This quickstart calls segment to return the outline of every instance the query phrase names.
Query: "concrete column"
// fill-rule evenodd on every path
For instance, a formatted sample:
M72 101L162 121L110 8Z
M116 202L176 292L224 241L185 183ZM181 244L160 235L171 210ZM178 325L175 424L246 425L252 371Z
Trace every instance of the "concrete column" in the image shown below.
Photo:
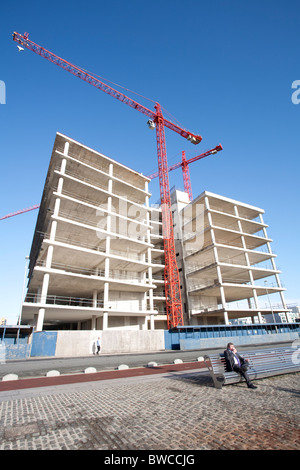
M109 284L110 283L106 282L104 284L104 308L107 308L107 306L109 298Z
M225 296L224 289L221 285L220 288L220 292L222 307L224 309L226 309L226 301Z
M147 292L144 292L144 297L142 301L142 310L146 310L147 312Z
M154 310L154 306L153 293L153 289L150 289L149 292L149 308L150 310Z
M60 171L62 174L65 174L65 172L67 160L65 158L63 159L62 159Z
M108 181L108 192L110 193L114 192L112 191L113 185L113 181L114 180L110 179Z
M57 191L55 191L59 194L63 193L62 192L63 185L64 179L61 177L60 176L58 183Z
M112 227L111 226L111 217L112 217L110 213L112 208L112 198L110 197L108 197L107 206L108 213L107 218L107 229L106 227L107 232L111 232ZM110 252L110 243L111 237L112 236L108 235L106 237L106 253L109 254Z
M213 249L214 258L216 263L219 264L219 260L217 248L218 247L214 246ZM212 231L213 233L213 230Z
M55 239L56 232L57 226L57 221L55 220L53 220L51 224L50 237L50 241L54 241Z
M150 315L150 329L153 330L155 329L154 315Z
M98 296L97 290L94 290L93 293L93 307L96 308L97 306L97 294Z
M222 277L221 270L220 266L217 266L216 270L217 270L218 281L221 285L222 283Z
M44 274L44 275L42 287L41 296L41 303L46 303L46 301L48 289L50 277L49 273L48 273Z
M43 329L43 325L45 313L45 308L40 308L39 311L37 321L36 331L42 331Z
M54 209L54 211L53 215L56 217L57 217L59 213L60 203L60 198L56 198Z
M225 310L224 312L224 322L225 324L229 324L228 314Z
M253 291L253 296L255 304L255 308L258 309L259 307L258 297L257 294L256 289L251 290Z
M259 323L263 323L263 318L261 312L258 312Z
M235 204L234 206L234 212L235 216L239 219L240 218L239 215L238 208ZM242 230L243 232L240 220L238 220L238 225L239 229L242 233Z
M46 302L48 289L49 281L50 277L48 273L47 273L44 275L42 288L41 295L41 300L40 298L41 303L45 304ZM42 331L45 312L45 308L40 308L39 310L37 322L37 331Z
M145 316L144 323L142 325L142 330L147 330L148 328L148 316Z
M48 248L47 252L46 263L46 268L51 268L52 261L53 255L53 245L50 245Z
M281 298L282 304L285 309L287 309L287 306L283 292L281 292L279 293Z
M65 142L64 149L64 155L68 155L69 147L69 142Z
M90 329L95 330L96 328L96 315L93 315L91 321L91 326L92 328Z
M110 260L111 259L107 258L105 260L105 277L108 278L110 277Z
M106 330L108 327L108 312L104 312L103 315L103 330Z
M207 196L205 198L205 207L208 211L210 209L209 202L209 200Z

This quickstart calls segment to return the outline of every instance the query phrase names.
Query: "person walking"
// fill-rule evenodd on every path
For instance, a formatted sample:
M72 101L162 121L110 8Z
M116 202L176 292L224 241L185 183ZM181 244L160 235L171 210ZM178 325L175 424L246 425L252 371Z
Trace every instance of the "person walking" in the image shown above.
M101 347L100 338L99 336L96 342L97 349L96 354L98 355L100 351Z

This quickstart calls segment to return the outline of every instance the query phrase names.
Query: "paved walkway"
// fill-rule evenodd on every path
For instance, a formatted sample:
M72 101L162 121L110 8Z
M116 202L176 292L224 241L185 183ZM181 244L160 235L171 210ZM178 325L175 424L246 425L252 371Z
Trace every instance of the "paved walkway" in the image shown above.
M69 376L73 383L51 385L50 378L35 379L41 382L27 382L26 388L22 387L21 381L1 383L0 394L0 450L63 450L86 450L99 449L112 451L125 450L171 450L182 451L227 449L268 450L300 450L300 373L265 379L257 381L258 389L249 391L244 384L225 386L221 391L214 388L205 368L200 364L188 364L166 366L153 370L111 371L111 376L105 376L108 372L89 374L89 382L86 374L81 374L81 382L74 376Z

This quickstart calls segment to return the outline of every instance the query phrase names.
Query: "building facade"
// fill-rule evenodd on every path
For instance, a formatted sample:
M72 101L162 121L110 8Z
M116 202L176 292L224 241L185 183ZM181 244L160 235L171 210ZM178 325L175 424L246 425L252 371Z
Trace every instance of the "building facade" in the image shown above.
M186 319L189 324L214 324L223 323L228 324L237 320L244 321L247 317L248 321L262 323L269 317L268 321L276 322L275 314L284 318L289 311L284 298L284 288L282 287L275 261L276 255L272 252L271 241L267 234L267 226L263 218L264 210L260 208L205 191L189 204L186 193L176 191L172 194L177 240L178 265L181 276L182 295ZM274 294L276 298L274 305Z
M22 321L34 323L38 331L47 328L96 329L119 328L141 329L154 328L154 315L158 314L154 307L153 292L157 287L153 282L152 273L156 274L157 263L153 265L151 260L152 250L148 178L61 134L57 133L46 180L30 255L28 288L22 311Z

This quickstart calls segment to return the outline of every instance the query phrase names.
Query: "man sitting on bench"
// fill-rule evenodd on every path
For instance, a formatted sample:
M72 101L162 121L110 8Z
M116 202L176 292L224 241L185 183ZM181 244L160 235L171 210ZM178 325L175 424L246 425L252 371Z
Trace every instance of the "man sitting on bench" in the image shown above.
M238 373L244 377L246 381L248 388L256 389L257 387L253 385L247 373L248 367L248 361L238 354L233 343L228 343L227 348L224 352L224 356L226 361L226 367L228 372L234 371Z

